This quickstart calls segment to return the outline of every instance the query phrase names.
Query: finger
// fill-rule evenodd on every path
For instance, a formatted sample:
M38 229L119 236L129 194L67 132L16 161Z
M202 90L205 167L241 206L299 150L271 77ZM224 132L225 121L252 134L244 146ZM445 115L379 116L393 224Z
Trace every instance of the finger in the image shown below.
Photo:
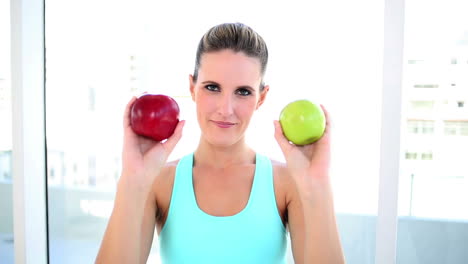
M275 134L275 138L282 151L284 155L285 156L286 156L292 146L284 135L282 129L280 122L276 120L274 120Z
M326 124L325 133L329 133L331 129L332 123L332 121L329 113L326 108L322 105L320 105L323 111L325 116Z
M324 105L320 104L320 106L323 111L327 122L331 121L330 120L330 115L328 111Z
M137 143L138 145L138 137L135 133L131 127L131 123L130 119L132 106L137 98L135 96L131 98L131 99L127 104L124 112L123 123L123 132L124 140L123 144L124 151L128 151L135 150L137 150L133 148Z
M179 140L181 139L182 135L182 131L185 124L185 120L180 120L175 129L173 134L167 140L164 144L164 146L168 152L168 155L172 152Z
M123 126L124 124L124 129L131 125L130 117L131 113L131 111L133 104L137 98L134 95L128 103L127 104L124 113L124 121Z

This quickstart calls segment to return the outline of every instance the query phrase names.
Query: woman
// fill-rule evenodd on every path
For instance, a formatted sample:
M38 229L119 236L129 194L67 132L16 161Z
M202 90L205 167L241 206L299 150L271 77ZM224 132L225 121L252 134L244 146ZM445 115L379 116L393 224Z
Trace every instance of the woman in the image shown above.
M328 123L323 137L315 143L301 147L290 144L283 134L278 121L274 121L275 137L285 156L286 164L271 161L266 157L257 153L246 144L245 133L253 114L264 102L270 88L263 81L268 59L268 52L265 42L254 30L240 23L228 23L214 26L202 38L198 47L194 74L189 76L191 97L196 104L197 117L201 131L200 143L194 152L177 161L166 163L168 157L181 137L184 121L180 121L173 135L166 142L156 142L136 135L130 127L129 113L135 97L127 105L124 117L124 128L123 167L116 194L114 207L95 263L146 263L151 246L155 226L159 235L162 263L285 263L285 255L287 228L290 234L295 263L345 263L338 235L329 176L330 142L330 124Z

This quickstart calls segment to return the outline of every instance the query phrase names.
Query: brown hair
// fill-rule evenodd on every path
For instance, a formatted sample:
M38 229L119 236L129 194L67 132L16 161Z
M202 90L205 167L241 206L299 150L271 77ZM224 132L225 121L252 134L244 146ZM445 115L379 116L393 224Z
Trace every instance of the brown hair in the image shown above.
M215 26L210 29L204 34L199 43L196 55L196 60L193 78L195 82L197 81L199 68L200 68L201 58L204 53L220 51L220 50L229 49L238 52L242 52L247 56L259 59L261 66L261 71L262 81L260 86L260 90L263 90L264 86L263 79L266 69L268 60L268 50L265 42L261 36L251 28L241 23L224 23Z

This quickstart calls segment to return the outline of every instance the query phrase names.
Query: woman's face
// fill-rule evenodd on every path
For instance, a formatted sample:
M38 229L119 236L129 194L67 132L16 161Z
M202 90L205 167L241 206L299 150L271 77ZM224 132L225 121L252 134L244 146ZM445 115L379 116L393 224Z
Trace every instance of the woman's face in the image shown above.
M206 53L202 55L197 81L195 84L191 75L190 78L190 89L192 97L196 104L197 112L197 118L201 129L202 135L209 143L220 146L230 146L242 140L249 123L254 112L263 102L270 87L266 86L261 93L259 88L261 82L260 61L256 58L252 58L247 56L241 52L236 53L231 50L223 50L221 51Z

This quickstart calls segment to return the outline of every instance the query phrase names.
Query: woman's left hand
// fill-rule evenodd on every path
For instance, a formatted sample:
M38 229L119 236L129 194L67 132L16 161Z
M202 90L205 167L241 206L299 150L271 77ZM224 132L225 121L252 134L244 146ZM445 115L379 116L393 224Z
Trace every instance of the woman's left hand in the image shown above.
M330 151L331 131L331 126L330 117L326 109L321 104L321 107L324 112L326 120L326 127L323 136L317 141L311 144L303 146L298 146L291 143L288 140L284 135L279 121L274 120L275 130L275 137L285 157L288 169L295 181L298 187L304 191L311 191L316 186L320 186L324 184L329 184Z

